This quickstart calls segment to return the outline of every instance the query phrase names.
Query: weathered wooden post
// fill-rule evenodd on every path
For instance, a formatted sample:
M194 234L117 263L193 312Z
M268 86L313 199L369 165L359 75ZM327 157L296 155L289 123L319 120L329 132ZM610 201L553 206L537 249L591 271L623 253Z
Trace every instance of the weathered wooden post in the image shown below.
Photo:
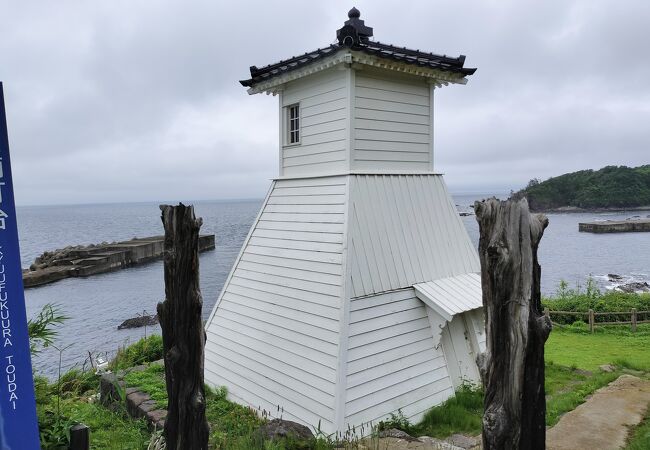
M540 279L541 271L537 257L538 244L548 223L546 216L530 214L526 199L499 201L493 198L474 205L480 229L479 251L486 327L487 346L486 353L480 356L478 362L485 390L483 426L483 449L488 450L517 449L545 449L545 440L544 344L552 328L550 318L544 315L541 308Z
M72 426L69 431L70 433L70 439L69 450L90 450L90 435L88 426L80 423Z
M588 315L589 329L592 334L594 332L595 322L595 317L593 309L589 309L588 311Z
M631 330L632 332L636 332L637 330L637 310L636 308L632 308L631 313Z
M164 259L165 301L158 304L157 310L162 330L164 354L166 387L168 395L168 414L165 421L164 433L167 450L200 450L207 449L209 430L205 414L204 371L204 354L205 334L202 322L202 300L199 283L198 233L203 220L195 218L193 207L180 204L176 206L161 205L163 223L165 232Z

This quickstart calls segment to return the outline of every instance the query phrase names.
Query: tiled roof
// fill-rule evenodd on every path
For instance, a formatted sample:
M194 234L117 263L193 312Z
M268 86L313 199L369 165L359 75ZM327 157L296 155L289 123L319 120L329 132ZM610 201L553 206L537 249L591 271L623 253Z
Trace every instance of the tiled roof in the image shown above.
M359 19L359 11L353 8L349 13L350 20L346 21L344 27L337 31L338 43L310 52L259 68L255 66L250 67L250 79L239 81L243 86L249 87L335 54L340 50L349 49L361 52L378 57L423 67L464 75L472 75L477 69L464 67L465 56L452 57L423 52L369 40L372 35L372 28L364 26L363 21Z

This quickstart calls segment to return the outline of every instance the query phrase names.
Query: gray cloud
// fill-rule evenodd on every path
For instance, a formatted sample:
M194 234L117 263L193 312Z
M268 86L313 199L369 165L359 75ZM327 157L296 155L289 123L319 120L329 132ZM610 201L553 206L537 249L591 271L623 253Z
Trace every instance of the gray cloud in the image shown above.
M4 80L17 200L23 204L262 197L277 169L277 99L264 95L248 96L236 80L246 78L249 65L262 65L331 43L351 4L347 2L174 2L16 2L0 0L0 79ZM445 87L436 93L436 168L444 173L452 191L515 190L535 176L544 178L570 171L612 164L647 164L650 138L650 52L647 43L650 4L643 1L546 1L394 2L365 0L355 4L379 41L453 55L467 54L467 65L479 68L467 86Z

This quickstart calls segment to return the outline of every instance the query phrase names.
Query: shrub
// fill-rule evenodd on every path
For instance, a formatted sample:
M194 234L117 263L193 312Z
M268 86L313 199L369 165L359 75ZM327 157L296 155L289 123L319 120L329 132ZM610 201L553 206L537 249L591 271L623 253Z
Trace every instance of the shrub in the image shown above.
M159 360L163 358L163 344L161 335L153 335L141 339L135 343L127 347L120 348L115 357L110 364L111 370L123 369Z
M561 282L555 295L542 300L543 307L548 307L551 311L564 311L587 312L590 308L596 312L630 312L634 307L638 311L650 311L650 294L642 294L626 293L615 291L608 291L604 293L597 289L594 282L590 278L585 289L578 287L574 289L567 288L566 282ZM598 321L606 322L615 321L630 321L630 314L620 315L612 314L598 317ZM562 324L571 325L579 318L572 316L557 315L552 317L555 322ZM580 328L580 324L576 324L575 328ZM650 319L650 317L643 317L643 319ZM587 320L586 314L583 320Z

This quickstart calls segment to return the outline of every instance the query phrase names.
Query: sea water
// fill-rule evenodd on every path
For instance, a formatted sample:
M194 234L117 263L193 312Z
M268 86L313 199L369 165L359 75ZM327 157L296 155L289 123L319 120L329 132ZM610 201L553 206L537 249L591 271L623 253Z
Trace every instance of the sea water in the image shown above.
M85 278L71 278L25 291L28 318L34 317L46 303L55 304L68 318L58 329L54 348L43 349L32 361L37 372L51 377L56 375L60 355L63 370L76 366L89 365L89 354L113 356L119 347L134 342L146 334L160 333L160 326L117 331L117 326L127 319L145 313L154 314L158 303L164 299L163 262L156 261L144 265ZM549 214L549 225L540 244L539 258L542 269L542 292L548 295L554 293L562 279L572 287L584 284L591 275L603 290L610 287L606 274L613 273L641 281L650 279L650 233L591 234L578 232L578 222L608 219L625 219L633 214L614 214L574 213L570 214ZM18 216L22 265L27 268L44 250L52 250L70 245L110 242L163 234L158 203L132 203L91 205L25 207L18 208ZM200 280L203 299L203 318L207 319L261 204L261 200L194 202L196 216L204 218L201 233L216 235L216 250L200 254ZM471 212L470 204L488 195L458 195L453 197L460 210ZM478 225L474 216L461 217L473 243L478 246Z

